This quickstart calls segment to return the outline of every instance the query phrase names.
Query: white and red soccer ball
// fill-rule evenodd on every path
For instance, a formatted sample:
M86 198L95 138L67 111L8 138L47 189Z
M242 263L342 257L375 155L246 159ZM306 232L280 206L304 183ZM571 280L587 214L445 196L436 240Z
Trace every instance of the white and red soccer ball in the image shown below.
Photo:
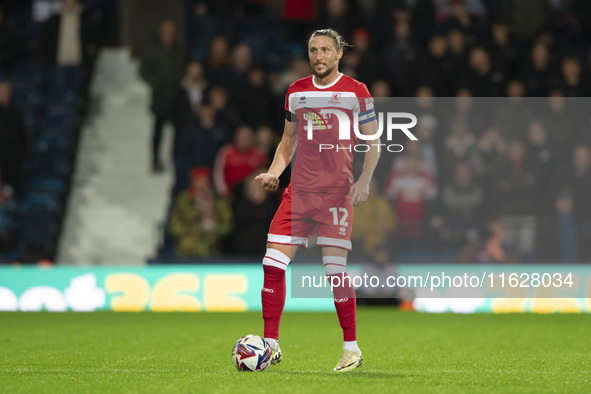
M248 335L241 338L236 342L232 351L232 360L235 367L240 371L264 371L270 364L272 352L269 344L264 339L259 336L253 335Z

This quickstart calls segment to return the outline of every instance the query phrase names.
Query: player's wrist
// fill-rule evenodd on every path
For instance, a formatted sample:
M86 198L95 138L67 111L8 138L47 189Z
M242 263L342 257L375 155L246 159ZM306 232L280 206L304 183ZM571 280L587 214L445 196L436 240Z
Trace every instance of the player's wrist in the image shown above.
M358 177L358 182L367 183L368 185L371 181L371 176L361 174L359 178Z

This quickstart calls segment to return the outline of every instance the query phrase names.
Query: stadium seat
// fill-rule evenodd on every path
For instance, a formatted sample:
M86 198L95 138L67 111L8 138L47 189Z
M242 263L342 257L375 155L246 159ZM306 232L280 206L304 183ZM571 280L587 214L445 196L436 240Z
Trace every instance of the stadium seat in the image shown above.
M12 98L13 103L19 107L23 108L24 107L34 106L36 107L41 105L44 103L44 99L42 95L33 87L21 88L15 86L13 91Z
M85 77L86 72L85 68L81 66L73 67L62 67L56 66L51 69L49 73L50 85L53 90L72 89L77 90L81 87Z
M59 212L61 208L60 198L56 195L51 193L29 193L19 205L18 210L21 214L20 216L24 216L28 214L32 215L36 214L45 215L53 215Z
M38 192L44 192L62 195L65 190L66 185L65 180L61 177L52 177L48 178L42 177L34 177L29 180L29 192L37 193Z
M68 113L47 113L43 119L43 129L64 129L73 128L76 122L75 113L66 114Z
M35 151L39 153L48 152L61 153L65 153L69 152L72 148L72 143L67 136L41 135L37 140L35 146Z
M59 156L57 157L52 154L38 154L26 163L25 168L27 173L33 176L47 177L58 176L68 176L71 171L71 165L69 159Z
M78 88L72 87L67 87L53 87L47 95L47 102L54 105L61 104L68 104L72 105L76 104L79 98Z
M29 65L27 66L20 66L14 68L11 74L11 78L13 85L17 88L25 85L28 86L39 86L42 82L44 78L43 73L43 67L38 65Z

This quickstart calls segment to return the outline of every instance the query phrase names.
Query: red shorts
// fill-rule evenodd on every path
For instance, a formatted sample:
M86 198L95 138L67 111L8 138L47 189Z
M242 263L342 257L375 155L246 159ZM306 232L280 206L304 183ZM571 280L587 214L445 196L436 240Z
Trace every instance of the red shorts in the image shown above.
M317 231L317 245L322 246L331 246L351 250L351 243L350 239L353 220L353 208L351 204L351 199L349 194L329 192L309 192L293 190L289 186L271 224L268 236L268 243L296 245L308 248L308 238Z

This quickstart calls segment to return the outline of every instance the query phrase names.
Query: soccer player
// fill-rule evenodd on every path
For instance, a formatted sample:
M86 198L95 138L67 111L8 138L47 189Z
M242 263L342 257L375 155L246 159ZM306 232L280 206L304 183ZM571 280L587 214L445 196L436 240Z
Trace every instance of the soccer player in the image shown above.
M356 138L353 127L356 113L359 131L370 138L376 134L377 126L373 101L365 85L339 72L338 66L347 42L332 28L314 31L308 42L309 61L314 74L293 83L288 89L285 108L286 118L283 136L268 172L256 176L266 190L276 190L279 183L278 178L290 163L297 145L297 152L289 186L271 224L267 241L267 251L263 260L264 280L262 291L262 302L264 325L264 336L273 349L271 364L279 364L283 358L278 344L280 319L284 308L286 293L285 272L297 247L308 247L308 237L318 229L317 245L321 246L325 272L333 286L334 303L344 338L343 354L334 371L342 372L351 371L362 365L363 359L356 339L356 301L354 289L346 272L347 251L351 249L350 238L354 207L366 202L369 192L369 185L379 158L378 139L368 142L362 172L357 182L353 184L352 163ZM340 122L347 126L347 130L339 130ZM342 122L343 114L350 122ZM344 132L348 139L341 138Z

